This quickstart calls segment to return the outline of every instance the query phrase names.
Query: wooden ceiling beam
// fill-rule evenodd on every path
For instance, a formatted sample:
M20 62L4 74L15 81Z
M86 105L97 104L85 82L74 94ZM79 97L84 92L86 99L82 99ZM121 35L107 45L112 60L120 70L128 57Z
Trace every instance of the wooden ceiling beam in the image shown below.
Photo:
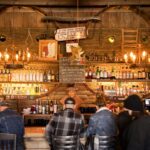
M76 7L77 5L77 0L0 0L0 6L33 6L50 7ZM94 0L78 0L79 2L79 7L92 7L109 6L115 6L120 5L118 6L129 5L133 5L140 6L138 5L146 6L150 6L150 0L112 0Z

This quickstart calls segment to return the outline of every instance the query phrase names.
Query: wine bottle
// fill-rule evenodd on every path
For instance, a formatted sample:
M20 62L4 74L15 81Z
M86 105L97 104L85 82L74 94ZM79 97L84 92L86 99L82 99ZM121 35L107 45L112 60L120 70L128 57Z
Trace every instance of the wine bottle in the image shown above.
M53 114L54 111L53 106L53 102L51 100L49 105L50 113L51 114Z
M48 114L49 114L49 100L47 99L45 107L45 113Z
M57 113L58 105L57 104L57 100L54 101L53 109L54 113Z
M43 75L43 82L47 82L47 75L46 70Z
M38 113L41 114L42 114L42 107L41 100L39 100Z

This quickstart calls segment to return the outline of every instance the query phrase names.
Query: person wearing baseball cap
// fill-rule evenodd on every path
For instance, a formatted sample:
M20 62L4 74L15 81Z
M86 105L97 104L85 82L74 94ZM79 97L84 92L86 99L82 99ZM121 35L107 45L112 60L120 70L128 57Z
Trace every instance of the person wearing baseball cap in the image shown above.
M75 100L71 97L69 97L65 99L64 104L65 105L65 109L61 111L54 114L50 120L46 127L46 135L47 139L49 142L51 149L52 147L52 143L51 138L52 140L52 135L66 136L69 135L77 135L83 132L84 130L84 119L82 115L81 114L74 111L75 104Z

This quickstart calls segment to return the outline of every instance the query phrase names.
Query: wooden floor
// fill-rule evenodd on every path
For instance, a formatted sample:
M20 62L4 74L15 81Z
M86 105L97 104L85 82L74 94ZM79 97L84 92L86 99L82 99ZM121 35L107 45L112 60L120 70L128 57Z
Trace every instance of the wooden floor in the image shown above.
M48 143L45 137L45 127L26 127L25 130L25 138L24 136L25 142L26 150L50 150Z

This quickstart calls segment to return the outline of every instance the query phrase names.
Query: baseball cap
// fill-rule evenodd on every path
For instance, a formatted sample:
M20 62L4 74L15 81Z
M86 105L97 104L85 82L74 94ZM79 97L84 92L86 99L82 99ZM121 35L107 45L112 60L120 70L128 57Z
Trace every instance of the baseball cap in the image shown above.
M69 97L65 100L65 104L75 104L75 100L73 98Z

